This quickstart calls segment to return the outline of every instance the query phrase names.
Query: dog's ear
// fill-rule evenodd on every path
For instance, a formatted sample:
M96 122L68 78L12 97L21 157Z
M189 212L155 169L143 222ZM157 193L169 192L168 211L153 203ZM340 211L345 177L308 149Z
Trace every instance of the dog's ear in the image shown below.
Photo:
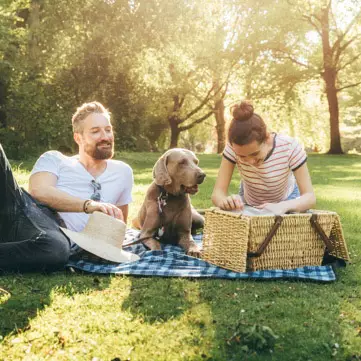
M156 184L160 186L166 186L171 184L172 180L168 172L167 167L167 160L168 156L169 155L165 154L159 158L155 165L153 169L153 180L154 178Z

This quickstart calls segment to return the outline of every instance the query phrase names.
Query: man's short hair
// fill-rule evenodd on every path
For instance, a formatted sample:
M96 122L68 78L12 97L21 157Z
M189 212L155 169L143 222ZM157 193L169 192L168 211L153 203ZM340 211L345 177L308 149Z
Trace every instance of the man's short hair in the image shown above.
M108 119L110 119L110 115L107 109L100 103L96 101L92 101L94 102L85 103L78 107L75 113L73 114L72 119L73 132L76 133L82 133L84 129L83 128L83 121L89 114L96 113L104 114Z

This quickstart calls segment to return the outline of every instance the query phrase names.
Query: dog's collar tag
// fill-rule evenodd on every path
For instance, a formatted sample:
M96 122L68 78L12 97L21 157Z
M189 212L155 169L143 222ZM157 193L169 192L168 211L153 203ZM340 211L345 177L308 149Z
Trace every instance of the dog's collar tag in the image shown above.
M168 195L166 192L164 195L163 191L158 197L157 200L159 213L161 214L163 211L163 207L166 206L167 202Z
M164 227L162 227L158 229L157 235L158 237L162 237L164 233Z

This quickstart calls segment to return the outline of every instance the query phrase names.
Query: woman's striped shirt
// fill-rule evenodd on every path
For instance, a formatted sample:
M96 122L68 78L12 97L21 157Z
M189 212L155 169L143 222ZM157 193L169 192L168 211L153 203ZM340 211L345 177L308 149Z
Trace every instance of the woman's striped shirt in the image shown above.
M294 189L296 182L293 172L303 165L307 160L307 156L303 148L295 139L285 135L278 134L274 134L274 143L271 151L260 166L256 167L247 163L242 161L235 153L230 143L227 144L224 150L223 155L227 160L237 165L243 182L245 203L250 205L255 206L265 203L277 203L287 199Z

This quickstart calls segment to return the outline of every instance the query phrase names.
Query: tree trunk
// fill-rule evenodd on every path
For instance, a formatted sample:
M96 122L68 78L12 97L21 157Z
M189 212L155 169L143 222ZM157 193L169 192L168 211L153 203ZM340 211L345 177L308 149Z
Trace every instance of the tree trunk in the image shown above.
M217 141L217 154L222 153L225 147L226 142L225 129L224 105L224 103L223 99L220 99L215 102L215 106L214 111L216 121Z
M327 97L330 116L330 148L327 154L343 154L341 143L341 138L339 128L339 110L337 93L336 86L336 74L337 74L335 69L325 69L323 76L326 86L326 93Z
M178 95L174 95L173 98L173 109L172 114L168 116L168 121L170 125L171 133L171 139L169 149L178 147L178 141L180 132L179 127L179 114L182 104L183 103Z
M322 76L325 82L326 88L326 93L328 102L330 117L330 148L328 152L330 154L343 154L339 128L339 111L337 93L336 85L337 79L337 69L334 63L333 51L330 44L330 34L329 15L331 3L330 1L328 6L322 9L321 18L321 22L322 26L321 31L323 54L323 69Z
M178 117L176 116L172 116L168 118L169 124L170 122L171 135L171 139L169 149L174 148L175 148L178 146L178 142L180 131L178 125Z
M39 56L40 52L38 34L40 22L40 0L32 0L30 3L30 11L28 19L29 33L28 41L29 53L29 57L31 61L35 67L39 67L38 60L39 62Z

